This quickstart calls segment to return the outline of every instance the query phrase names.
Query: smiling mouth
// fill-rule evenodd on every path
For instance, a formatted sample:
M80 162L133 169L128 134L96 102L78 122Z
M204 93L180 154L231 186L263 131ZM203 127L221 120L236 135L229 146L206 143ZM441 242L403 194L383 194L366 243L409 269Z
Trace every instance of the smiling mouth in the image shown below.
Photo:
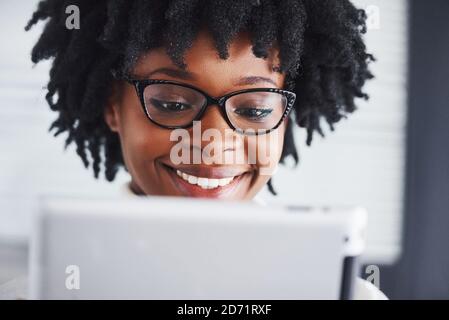
M185 181L192 185L197 185L203 189L214 189L228 185L238 176L234 176L230 177L217 179L204 177L199 177L192 175L186 173L179 170L176 170L176 174L180 177Z
M223 167L191 166L184 168L175 168L164 163L162 165L166 168L174 180L173 181L177 189L181 190L182 193L194 197L205 197L209 198L228 197L240 184L245 179L247 179L252 176L251 171L248 171L230 167Z

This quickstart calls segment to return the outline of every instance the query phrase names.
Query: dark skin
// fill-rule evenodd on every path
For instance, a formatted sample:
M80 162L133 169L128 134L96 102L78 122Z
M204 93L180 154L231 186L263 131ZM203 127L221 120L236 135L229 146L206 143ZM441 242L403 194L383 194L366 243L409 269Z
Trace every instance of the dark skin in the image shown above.
M148 120L143 112L137 95L133 86L123 81L115 85L115 93L105 110L105 119L111 130L119 134L125 164L132 178L130 186L134 193L141 195L158 195L202 197L238 200L250 200L268 183L271 175L261 174L261 168L273 170L277 165L281 157L286 121L275 132L264 135L268 142L271 135L275 135L277 142L273 144L260 144L261 139L253 139L235 132L231 136L223 133L230 129L216 105L209 106L201 120L201 131L214 128L220 131L225 139L232 139L233 143L227 145L213 141L203 141L199 147L192 144L182 147L193 149L216 143L215 150L222 153L222 160L239 152L243 153L247 159L250 148L263 148L262 152L269 155L269 164L262 163L257 159L256 164L227 163L175 165L170 159L170 151L177 141L170 141L170 134L172 130L159 127ZM242 33L230 44L228 60L221 60L207 31L202 31L198 35L192 47L186 52L185 57L189 78L173 72L159 72L148 75L157 69L164 68L181 71L181 69L175 66L163 48L153 49L139 59L132 73L134 77L141 79L152 79L171 80L190 84L216 97L235 91L252 88L282 88L285 80L285 75L272 70L278 63L278 50L273 47L267 60L258 58L253 55L249 38L246 33ZM204 191L199 186L191 187L184 183L176 174L177 169L199 177L222 178L229 176L235 176L232 187L220 188ZM262 77L266 80L251 78L245 77Z

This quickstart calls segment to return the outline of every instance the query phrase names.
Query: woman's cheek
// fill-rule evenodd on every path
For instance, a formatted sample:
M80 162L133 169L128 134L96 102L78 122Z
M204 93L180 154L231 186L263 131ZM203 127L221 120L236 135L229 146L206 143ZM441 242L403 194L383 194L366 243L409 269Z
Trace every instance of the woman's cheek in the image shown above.
M260 176L271 176L279 163L282 152L284 139L285 130L285 126L283 125L278 128L278 129L271 132L269 134L257 136L253 136L248 139L248 158L256 159L256 165Z
M123 106L121 117L121 126L120 135L125 163L128 169L134 177L136 179L154 175L155 165L154 161L170 153L171 144L170 139L170 130L163 129L149 121L139 106L130 102Z

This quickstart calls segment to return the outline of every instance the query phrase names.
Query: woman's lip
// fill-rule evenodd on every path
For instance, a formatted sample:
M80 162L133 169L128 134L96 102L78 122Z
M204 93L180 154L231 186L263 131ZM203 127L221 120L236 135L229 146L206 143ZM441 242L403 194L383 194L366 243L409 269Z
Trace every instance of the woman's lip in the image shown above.
M249 171L239 168L222 166L222 167L198 165L182 166L174 166L168 165L164 163L165 166L174 171L178 170L182 172L192 176L199 177L215 179L221 179L225 178L236 177L248 172Z
M179 188L183 194L193 197L213 198L217 198L224 197L232 192L238 185L246 175L245 172L240 175L235 177L230 183L224 186L218 187L211 189L204 189L198 185L194 184L191 184L180 177L176 173L176 169L168 166L164 165L171 176L177 188Z

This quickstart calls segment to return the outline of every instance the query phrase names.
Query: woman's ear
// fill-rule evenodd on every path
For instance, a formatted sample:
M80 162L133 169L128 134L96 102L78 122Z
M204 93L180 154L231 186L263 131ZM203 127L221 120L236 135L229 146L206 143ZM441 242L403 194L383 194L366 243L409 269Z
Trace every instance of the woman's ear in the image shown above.
M114 132L118 132L119 130L119 125L120 121L119 116L119 100L120 102L119 95L119 87L116 82L114 82L111 96L110 97L104 110L104 119L110 130Z
M110 130L114 132L118 132L119 130L119 123L117 105L115 104L109 104L105 107L104 114L104 118L106 123L110 129Z

